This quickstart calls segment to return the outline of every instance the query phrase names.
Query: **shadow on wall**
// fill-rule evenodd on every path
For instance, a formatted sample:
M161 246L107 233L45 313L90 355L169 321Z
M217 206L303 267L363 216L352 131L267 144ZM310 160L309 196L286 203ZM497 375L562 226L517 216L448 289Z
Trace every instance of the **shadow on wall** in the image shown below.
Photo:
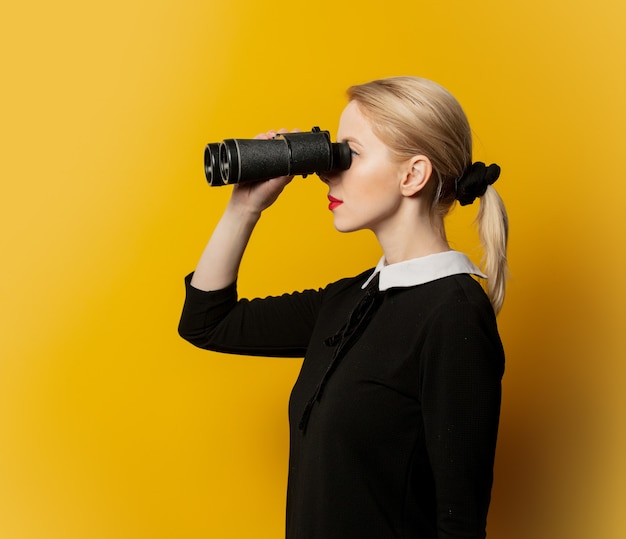
M608 357L602 357L601 335L589 335L595 323L591 318L600 312L589 292L558 272L546 268L535 276L538 281L524 285L523 298L515 299L516 308L526 311L525 327L508 327L503 337L507 352L507 368L504 380L504 395L488 536L497 539L588 539L595 536L602 527L598 512L604 489L600 479L607 473L607 461L601 454L608 444L606 422L611 410L602 379ZM577 290L575 303L563 299L572 297L571 290Z

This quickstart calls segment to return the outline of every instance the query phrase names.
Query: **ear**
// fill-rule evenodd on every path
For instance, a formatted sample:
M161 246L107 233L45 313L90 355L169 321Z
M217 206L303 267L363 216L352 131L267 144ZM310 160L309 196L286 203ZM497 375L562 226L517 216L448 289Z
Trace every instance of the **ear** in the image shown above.
M423 155L418 155L413 157L406 162L406 167L403 174L401 184L401 192L403 196L411 197L423 190L427 184L432 174L432 164L429 158Z

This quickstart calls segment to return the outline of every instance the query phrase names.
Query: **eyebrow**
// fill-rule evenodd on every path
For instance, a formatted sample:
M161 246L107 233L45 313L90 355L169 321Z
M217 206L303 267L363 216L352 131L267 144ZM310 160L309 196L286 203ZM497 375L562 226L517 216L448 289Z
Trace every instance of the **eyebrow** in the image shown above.
M361 146L363 146L362 143L358 140L352 137L345 137L341 139L341 142L350 142L355 143Z

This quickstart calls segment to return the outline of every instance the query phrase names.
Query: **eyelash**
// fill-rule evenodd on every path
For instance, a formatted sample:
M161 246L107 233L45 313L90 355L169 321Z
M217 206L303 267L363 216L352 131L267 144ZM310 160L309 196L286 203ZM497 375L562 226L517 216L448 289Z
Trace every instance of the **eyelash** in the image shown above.
M352 156L359 156L359 153L354 150L355 149L350 148L350 152Z

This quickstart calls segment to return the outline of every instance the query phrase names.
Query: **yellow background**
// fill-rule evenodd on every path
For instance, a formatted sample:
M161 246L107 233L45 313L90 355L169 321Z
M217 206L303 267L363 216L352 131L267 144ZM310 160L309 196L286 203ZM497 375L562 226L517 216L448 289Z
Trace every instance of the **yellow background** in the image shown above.
M383 2L320 0L304 2L118 0L38 2L3 4L0 20L1 87L0 139L0 535L3 539L162 538L277 538L282 536L287 454L286 402L301 361L231 357L196 350L176 336L176 328L183 299L183 277L193 267L227 199L229 188L209 189L204 182L201 159L205 143L229 137L247 137L270 128L320 126L334 133L347 85L382 76L416 73L447 86L465 106L476 136L476 159L499 162L504 172L497 186L507 203L512 224L510 248L511 282L500 325L507 352L507 373L488 536L498 539L619 539L626 536L626 408L624 244L626 73L625 7L617 0ZM241 293L259 295L317 286L373 265L381 253L369 234L340 235L333 228L323 185L313 177L295 181L257 229L241 272ZM470 226L476 207L457 209L448 223L454 246L478 258L475 233Z

